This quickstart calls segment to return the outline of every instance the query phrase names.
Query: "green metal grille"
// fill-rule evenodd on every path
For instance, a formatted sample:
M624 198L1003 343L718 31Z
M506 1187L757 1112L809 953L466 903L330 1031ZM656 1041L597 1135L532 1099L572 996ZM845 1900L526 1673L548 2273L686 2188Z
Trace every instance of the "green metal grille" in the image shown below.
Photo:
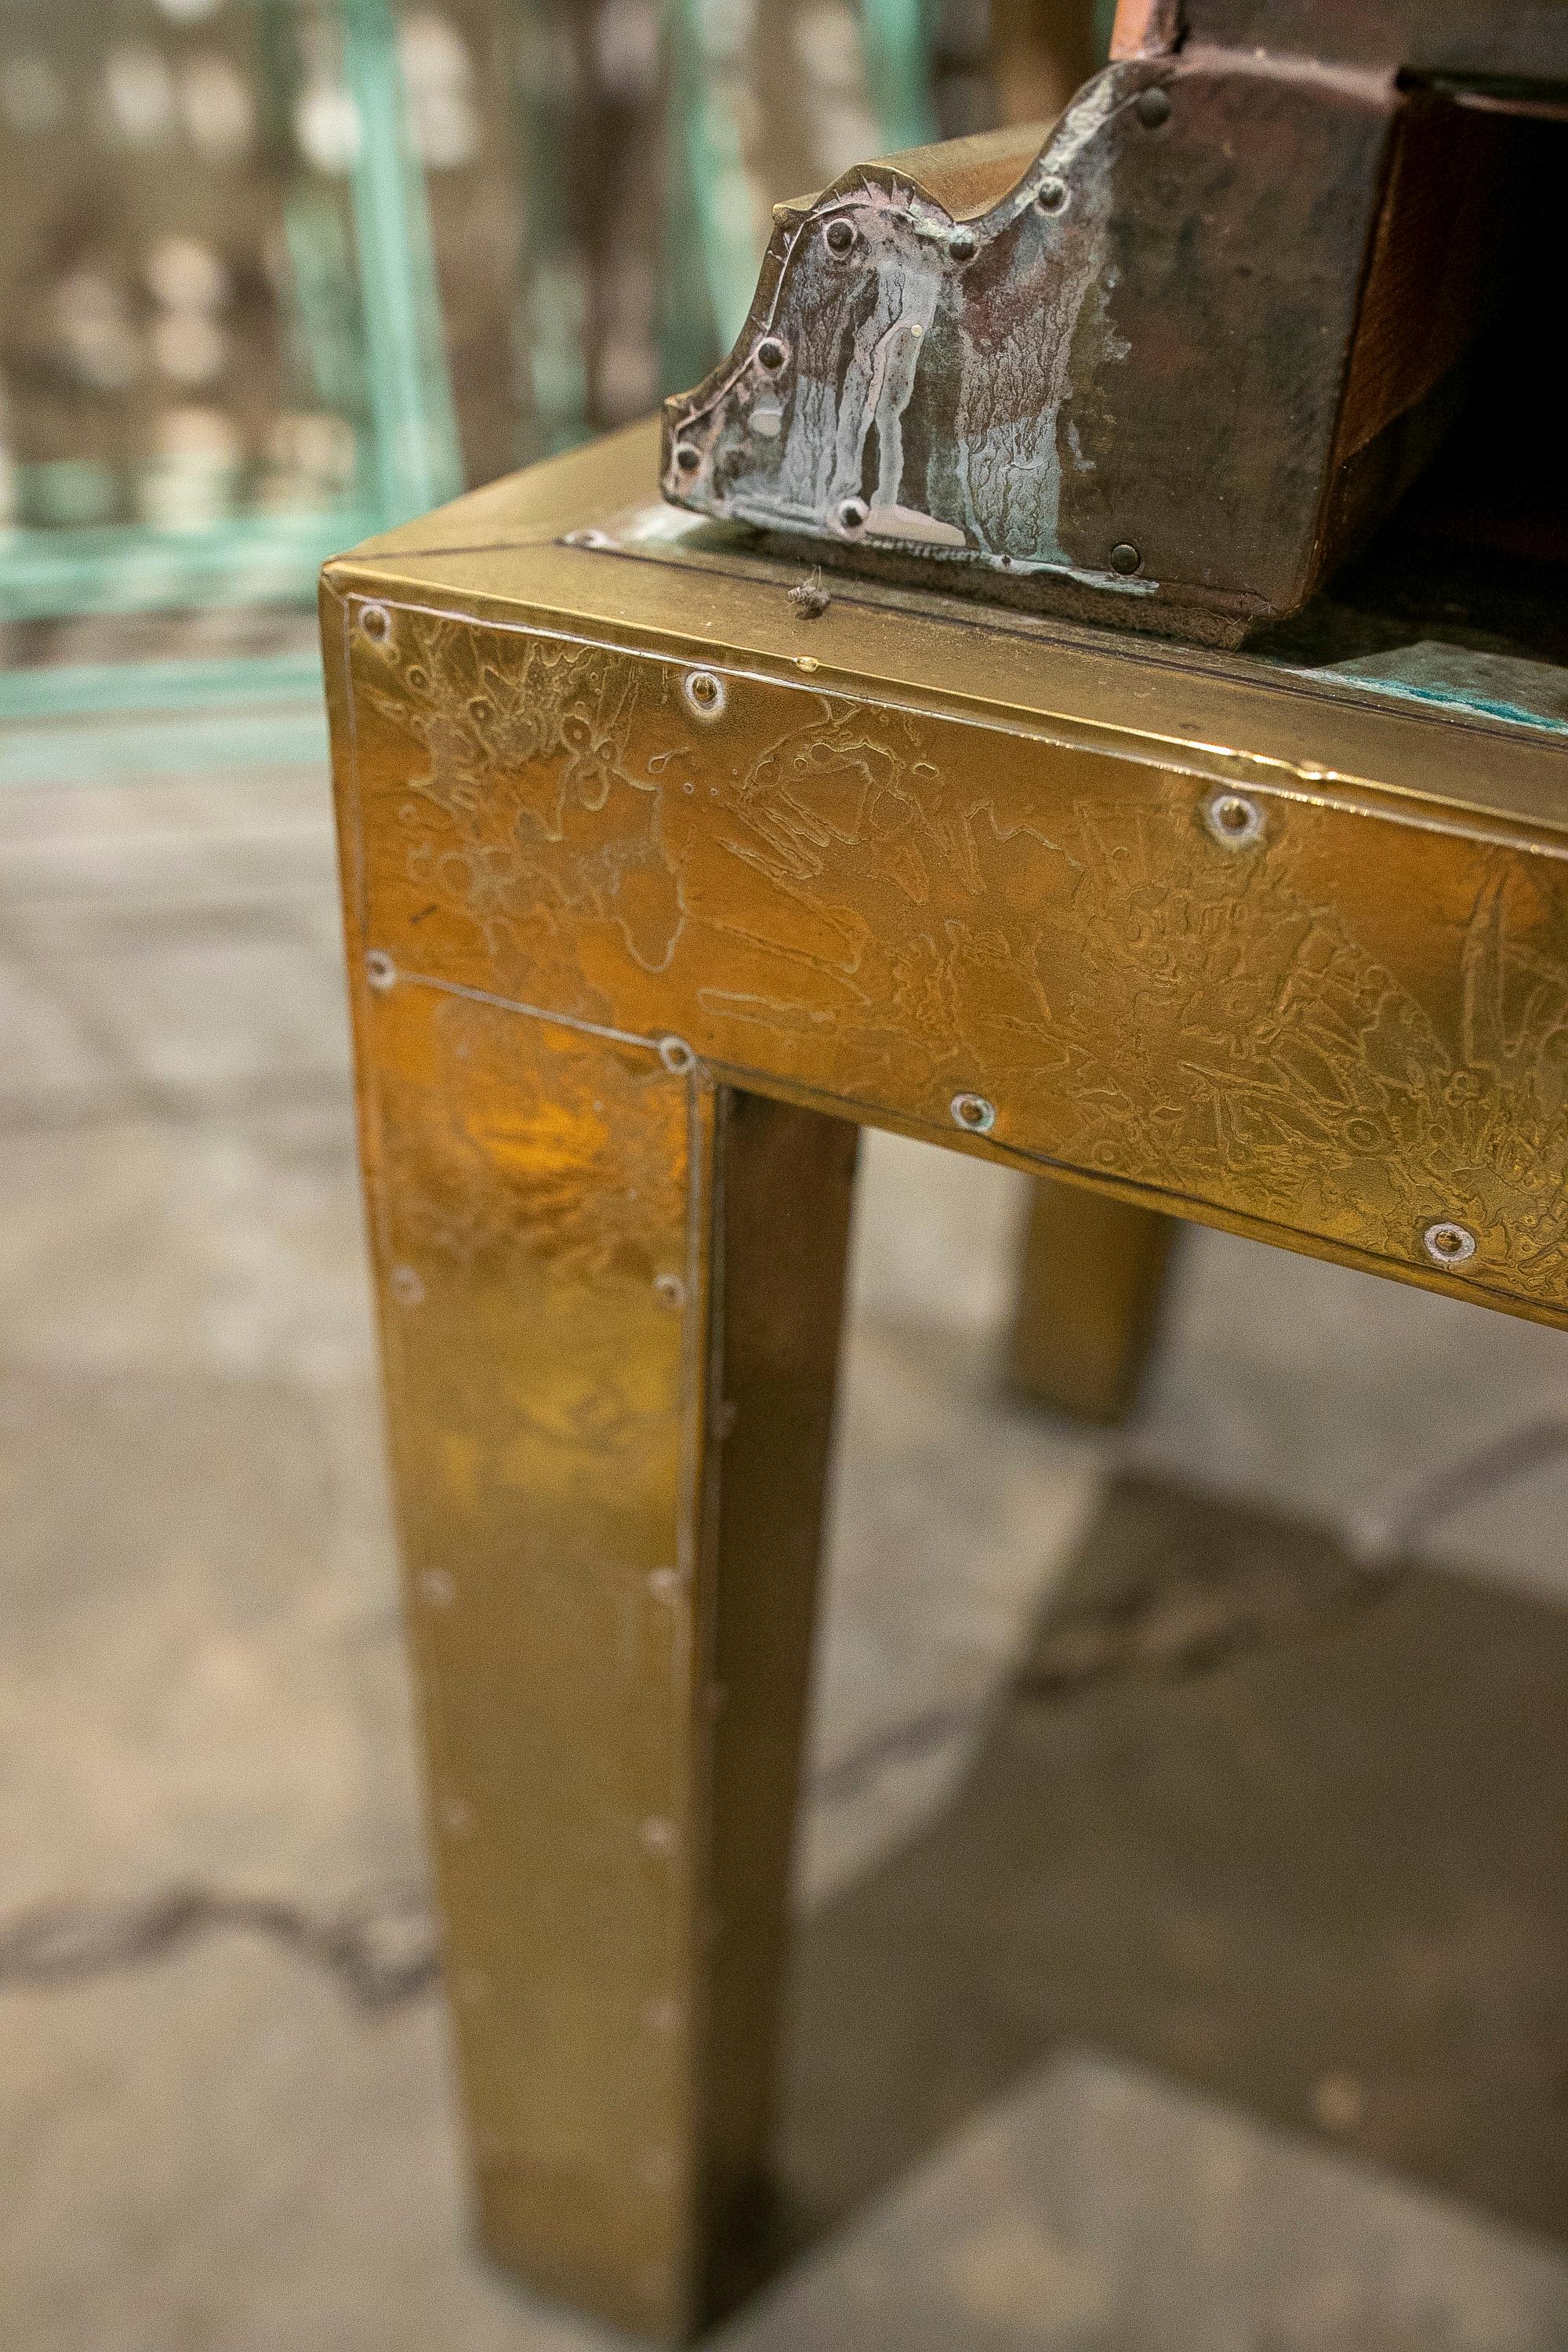
M123 447L148 410L140 378L111 346L147 323L109 315L102 280L70 266L70 241L111 243L120 227L76 157L83 191L63 184L53 215L40 211L11 317L51 302L70 327L68 299L100 307L99 352L79 332L85 388L45 343L12 337L5 371L13 441L11 519L0 531L0 619L26 644L32 625L226 608L309 606L321 562L352 541L454 494L462 484L424 182L409 144L391 0L244 0L223 10L119 5L60 10L39 0L5 0L0 23L12 173L26 169L27 142L15 121L31 99L37 145L48 151L51 106L101 134L106 110L120 106L117 198L144 244L173 236L174 256L203 250L187 234L189 206L155 131L158 113L200 95L247 129L240 215L253 229L264 204L278 270L276 320L283 416L340 447L339 478L302 500L273 498L258 463L196 467L195 513L179 513L192 478L145 444L129 459ZM0 673L0 718L32 730L74 716L101 721L110 709L191 710L206 704L317 695L308 665L294 655L141 664L48 660ZM150 337L184 324L191 337L214 331L195 308L156 319ZM84 420L121 457L68 443ZM167 416L208 423L216 411L168 400ZM31 766L37 746L12 743L6 766ZM212 16L214 36L196 47L184 29ZM222 184L222 158L195 160ZM28 446L29 405L45 420ZM25 184L8 205L15 229Z

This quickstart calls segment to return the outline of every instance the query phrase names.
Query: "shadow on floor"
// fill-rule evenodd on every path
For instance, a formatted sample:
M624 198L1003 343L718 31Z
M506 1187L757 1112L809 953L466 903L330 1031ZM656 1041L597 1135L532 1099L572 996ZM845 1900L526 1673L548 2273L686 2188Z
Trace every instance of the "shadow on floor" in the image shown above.
M1319 1531L1138 1479L1119 1480L953 1801L921 1834L807 1922L799 1937L783 2164L796 2246L840 2228L852 2213L1064 2044L1086 2042L1163 2070L1256 2116L1307 2131L1532 2230L1568 2239L1568 1612L1515 1592L1425 1568L1372 1580Z

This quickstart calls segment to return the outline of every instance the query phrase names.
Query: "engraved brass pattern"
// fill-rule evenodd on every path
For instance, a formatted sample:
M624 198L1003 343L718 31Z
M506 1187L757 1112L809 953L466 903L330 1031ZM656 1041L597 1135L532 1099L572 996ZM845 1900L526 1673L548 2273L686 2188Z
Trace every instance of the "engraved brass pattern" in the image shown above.
M786 572L724 549L626 553L605 524L647 488L658 457L647 429L478 494L332 568L324 603L364 1156L456 2033L486 2243L531 2281L647 2335L678 2339L702 2321L744 2239L765 2157L798 1760L857 1120L880 1123L1090 1186L1101 1257L1125 1257L1138 1208L1171 1211L1568 1326L1568 758L1531 730L1377 707L1350 689L1040 622L974 617L879 587L836 593L803 631ZM1152 1289L1128 1257L1094 1363L1037 1348L1021 1370L1081 1406L1131 1370Z
M983 724L733 674L718 721L693 711L678 666L618 650L399 611L389 636L355 646L370 933L401 968L645 1037L676 1032L710 1065L952 1135L952 1097L975 1091L996 1106L993 1144L1277 1228L1279 1237L1355 1250L1409 1272L1435 1216L1455 1217L1479 1236L1469 1286L1553 1314L1568 1312L1568 872L1562 859L1278 788L1260 796L1260 837L1237 849L1215 841L1203 785L1184 772Z

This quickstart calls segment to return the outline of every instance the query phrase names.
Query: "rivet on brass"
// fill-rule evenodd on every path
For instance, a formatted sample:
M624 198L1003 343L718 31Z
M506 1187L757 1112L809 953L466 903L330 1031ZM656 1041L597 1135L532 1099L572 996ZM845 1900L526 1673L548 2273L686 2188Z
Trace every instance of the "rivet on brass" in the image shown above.
M689 674L683 680L683 691L689 705L697 715L705 719L713 719L722 714L728 698L723 682L713 671L699 670Z
M361 630L375 643L384 642L391 633L391 617L388 609L381 604L370 603L362 606L359 616Z
M1264 815L1260 804L1245 795L1229 792L1221 792L1212 796L1204 808L1204 821L1213 837L1224 846L1232 848L1248 845L1261 838L1264 831Z
M961 1093L952 1098L950 1108L954 1123L968 1133L988 1133L994 1125L996 1115L994 1106L985 1098L973 1094Z
M365 954L364 966L367 982L372 988L380 992L389 991L395 986L398 975L395 962L390 955L382 950L371 950Z
M664 1304L676 1310L682 1308L686 1301L686 1286L679 1276L666 1273L656 1276L653 1286L656 1294Z
M660 1040L658 1047L658 1056L663 1066L674 1076L688 1076L697 1066L697 1056L691 1046L679 1037L670 1035Z
M1477 1254L1478 1243L1476 1235L1467 1228L1452 1222L1439 1221L1426 1229L1422 1240L1427 1255L1436 1265L1449 1266L1464 1262Z

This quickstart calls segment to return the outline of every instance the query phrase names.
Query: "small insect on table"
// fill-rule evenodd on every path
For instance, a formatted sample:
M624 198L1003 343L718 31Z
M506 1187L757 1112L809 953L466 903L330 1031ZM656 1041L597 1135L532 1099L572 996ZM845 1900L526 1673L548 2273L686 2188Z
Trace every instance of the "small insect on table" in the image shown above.
M1053 1292L1048 1206L1026 1332L1042 1384L1086 1346L1112 1375L1134 1346L1167 1218L1192 1218L1557 1325L1568 1324L1568 657L1557 593L1563 509L1505 493L1533 420L1490 433L1489 328L1397 377L1388 318L1420 275L1377 279L1421 142L1489 137L1510 172L1560 132L1520 59L1500 116L1360 57L1276 68L1221 49L1247 7L1215 0L1215 39L1175 49L1142 7L1108 75L1023 162L963 147L870 167L788 215L736 358L666 418L483 491L330 566L323 589L366 1167L454 2010L487 2242L529 2279L651 2336L689 2332L764 2170L796 1780L858 1126L879 1125L1068 1181L1044 1198L1103 1202L1100 1250ZM1139 387L1140 236L1116 239L1155 141L1223 102L1334 144L1352 94L1336 249L1318 255L1305 295L1274 247L1230 334L1156 338ZM1204 540L1214 415L1173 410L1156 497L1095 427L1112 390L1146 458L1161 384L1192 397L1205 369L1254 388ZM1057 359L1005 392L1006 338L1046 331L1018 286L1060 287L1058 222L1092 247ZM1356 542L1395 497L1432 397L1459 417L1415 507L1328 583L1331 512ZM1305 299L1330 316L1339 268L1352 298L1289 383L1247 341ZM1197 193L1215 268L1235 265L1212 173ZM1158 242L1185 173L1170 151L1146 215ZM1281 147L1235 139L1225 172L1274 173ZM1392 40L1392 5L1332 13ZM1431 5L1422 37L1461 29L1465 11ZM1342 429L1357 381L1365 440ZM1373 330L1387 365L1357 379Z

